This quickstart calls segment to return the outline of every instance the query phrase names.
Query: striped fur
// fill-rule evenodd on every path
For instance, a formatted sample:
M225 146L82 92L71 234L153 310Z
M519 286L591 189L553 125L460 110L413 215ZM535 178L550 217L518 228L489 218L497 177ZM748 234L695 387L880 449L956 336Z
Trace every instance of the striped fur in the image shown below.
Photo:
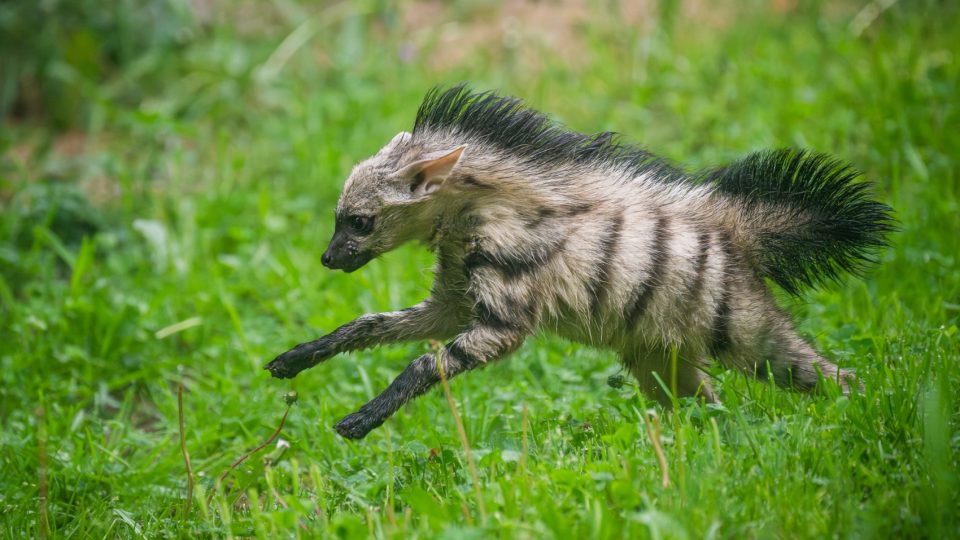
M290 377L336 354L392 342L425 339L450 340L440 355L449 378L506 356L537 330L550 331L575 341L616 351L647 393L668 404L671 399L654 374L668 382L672 356L679 358L672 391L716 400L704 369L713 361L802 390L817 389L821 378L834 379L848 392L850 375L819 355L795 332L789 316L775 305L766 277L791 293L864 267L892 227L891 209L867 197L867 184L857 183L850 169L823 156L790 150L760 153L720 169L690 175L645 151L619 142L612 133L588 136L572 132L514 99L457 88L430 91L420 108L412 133L401 133L374 157L357 165L346 182L337 209L337 228L323 264L350 271L408 241L424 241L438 256L431 298L400 312L364 316L326 336L288 351L266 366L276 377ZM440 381L432 354L416 359L381 395L336 425L342 436L360 439L410 400Z

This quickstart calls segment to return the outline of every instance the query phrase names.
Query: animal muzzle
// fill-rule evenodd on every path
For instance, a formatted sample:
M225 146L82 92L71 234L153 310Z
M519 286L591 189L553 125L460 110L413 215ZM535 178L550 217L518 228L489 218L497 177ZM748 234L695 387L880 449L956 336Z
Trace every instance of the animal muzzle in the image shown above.
M353 272L366 264L373 258L371 253L357 250L355 246L351 242L341 243L335 238L321 257L321 262L325 267L336 270L341 270L347 273Z

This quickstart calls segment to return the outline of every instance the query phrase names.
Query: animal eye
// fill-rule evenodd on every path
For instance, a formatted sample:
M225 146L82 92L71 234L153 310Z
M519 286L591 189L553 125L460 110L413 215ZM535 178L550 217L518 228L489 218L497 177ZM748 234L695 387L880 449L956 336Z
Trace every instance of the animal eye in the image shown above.
M369 233L372 230L374 222L374 218L369 216L362 216L356 215L349 218L349 224L352 229L357 232L363 234Z

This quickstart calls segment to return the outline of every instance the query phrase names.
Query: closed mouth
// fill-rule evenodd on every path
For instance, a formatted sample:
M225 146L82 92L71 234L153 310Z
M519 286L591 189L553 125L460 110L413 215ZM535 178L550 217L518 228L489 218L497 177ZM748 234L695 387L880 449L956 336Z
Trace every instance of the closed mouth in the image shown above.
M371 253L363 252L365 253L360 253L355 256L332 268L341 270L346 273L352 273L365 265L373 258Z

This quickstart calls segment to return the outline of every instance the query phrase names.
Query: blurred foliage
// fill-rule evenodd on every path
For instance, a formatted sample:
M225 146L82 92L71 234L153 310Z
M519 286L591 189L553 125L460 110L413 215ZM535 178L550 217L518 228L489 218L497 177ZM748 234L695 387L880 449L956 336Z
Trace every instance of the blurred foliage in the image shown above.
M140 99L147 90L161 83L163 74L151 73L140 64L148 56L175 54L193 32L189 7L184 0L112 0L107 3L95 0L17 0L0 2L0 103L0 115L22 118L42 118L59 129L84 125L89 102L97 99L106 91L124 99ZM100 85L111 83L122 74L128 77L121 88L101 89Z
M957 537L960 457L960 210L959 5L935 1L603 1L322 2L281 0L0 2L3 118L0 145L0 537L37 537L41 442L49 453L50 536L245 537L596 537ZM271 380L259 367L287 347L332 329L361 313L394 309L417 302L429 291L431 256L419 247L404 247L349 275L326 271L318 258L333 228L332 209L349 168L410 124L426 88L462 81L520 96L582 132L613 129L688 167L715 165L760 147L803 146L832 153L860 167L897 212L903 229L870 277L808 294L806 303L784 301L819 348L866 379L865 397L810 396L779 390L724 370L714 371L725 408L686 404L661 416L672 484L665 489L641 417L650 404L621 379L611 354L537 336L506 361L451 382L480 470L489 521L481 525L455 428L442 396L417 399L360 444L344 441L329 427L386 385L423 345L398 345L336 358L287 383ZM281 436L291 445L276 464L249 459L208 507L203 503L216 475L276 428L286 391L300 395ZM177 434L176 384L181 383L199 495L191 518L180 521L185 484Z

